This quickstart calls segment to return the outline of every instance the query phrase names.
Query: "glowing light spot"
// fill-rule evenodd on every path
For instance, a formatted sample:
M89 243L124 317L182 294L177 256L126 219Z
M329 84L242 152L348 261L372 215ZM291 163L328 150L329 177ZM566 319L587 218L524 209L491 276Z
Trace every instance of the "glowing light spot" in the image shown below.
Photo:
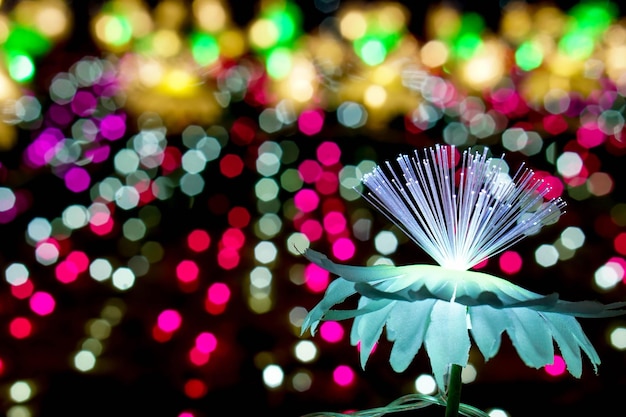
M59 248L54 243L50 242L43 242L39 244L35 250L35 257L40 264L45 265L51 265L55 263L59 258Z
M234 249L238 249L242 248L245 242L246 238L244 234L241 229L232 227L226 230L223 234L221 241L222 245L227 248Z
M71 205L64 209L62 215L63 224L72 229L78 229L84 227L88 222L89 212L84 206L75 204L76 205Z
M120 290L127 290L131 288L134 284L135 280L135 275L131 269L126 267L121 267L116 269L112 276L112 282L113 286Z
M9 331L12 336L17 339L23 339L28 337L31 335L33 328L31 322L27 318L21 317L17 317L10 321L9 326Z
M309 184L313 183L319 179L323 171L319 163L313 160L308 159L301 162L298 168L298 173L303 182Z
M558 251L554 245L548 244L543 244L536 249L535 254L535 261L540 265L544 267L549 267L555 265L559 259L559 255Z
M52 295L46 292L40 291L34 293L30 298L29 302L31 310L37 314L41 316L49 315L54 311L56 303Z
M339 179L335 173L326 171L322 173L315 185L316 191L323 195L329 195L333 194L338 191L339 185Z
M449 55L449 50L445 43L438 40L430 40L423 45L420 51L420 56L423 63L427 66L432 68L439 67L445 64L448 59Z
M377 85L371 85L365 90L363 99L365 104L369 107L376 109L382 107L385 103L387 99L387 92L383 86Z
M185 383L184 388L185 395L193 399L197 399L205 396L208 391L208 388L205 382L199 379L190 379Z
M323 292L327 288L329 283L330 275L328 271L312 263L307 265L304 271L305 283L306 287L313 293L318 293Z
M27 281L29 276L29 272L27 268L24 264L18 263L13 263L6 268L5 273L5 278L8 283L14 286L18 286L23 284Z
M278 80L287 77L292 70L293 62L292 52L287 48L277 48L272 50L267 57L266 64L267 72L270 77Z
M102 258L98 258L93 260L89 266L89 273L92 278L97 281L103 281L111 277L112 272L113 268L110 262L106 259Z
M284 373L281 367L275 364L271 364L266 366L263 370L262 374L263 380L266 386L270 388L277 388L282 385L284 378Z
M296 207L300 210L305 213L310 212L314 210L318 207L320 200L318 194L314 190L308 189L301 189L295 194L294 199L294 203Z
M80 371L85 372L92 370L95 366L96 362L96 356L91 351L85 350L81 350L74 356L73 360L75 368Z
M11 210L14 206L16 202L16 197L12 190L8 188L4 187L0 187L0 212L5 212Z
M626 350L626 327L616 327L610 332L609 336L609 340L612 346L617 349L621 351Z
M158 317L157 322L158 327L162 330L170 333L178 330L182 323L182 317L178 311L172 309L168 309L161 312Z
M351 40L355 40L364 36L367 30L368 25L366 17L362 12L356 11L350 11L341 19L340 24L340 30L342 35L347 39Z
M16 381L10 386L9 390L9 394L12 400L19 403L25 402L29 400L33 394L33 390L31 386L28 382L24 381Z
M437 391L437 387L436 382L432 376L427 374L421 374L416 378L415 383L415 389L418 393L428 395L433 394Z
M39 242L46 239L50 237L52 230L51 223L47 220L41 217L37 217L32 219L29 223L27 229L27 233L29 238L35 242ZM1 196L0 200L2 200Z
M102 136L106 139L113 140L119 139L124 136L126 128L125 119L124 115L118 115L110 114L105 116L104 116L100 122L100 132Z
M339 162L341 155L341 151L338 145L334 142L330 142L326 141L319 145L316 151L316 155L318 160L322 165L327 166L331 166Z
M318 349L312 341L306 340L302 340L297 343L294 348L294 352L295 356L298 360L302 362L307 363L311 362L315 360L318 354Z
M300 371L295 374L292 379L292 386L296 391L301 392L307 391L311 387L312 383L312 378L309 372L305 371Z
M78 273L86 272L89 264L89 260L87 256L84 252L80 251L71 251L66 258L66 262L71 263L75 268Z
M594 124L586 124L578 128L576 132L576 139L578 143L585 148L589 149L601 145L606 139L606 135Z
M279 29L273 21L266 19L259 19L254 22L250 28L249 33L250 42L255 46L262 49L266 49L276 44L279 38Z
M332 245L332 252L335 257L340 260L345 261L350 259L355 255L356 249L354 242L348 238L342 237L335 241Z
M564 189L564 185L560 178L543 172L535 172L535 178L542 181L540 185L539 191L546 192L545 197L546 199L550 199L562 196Z
M210 236L207 231L201 229L197 229L190 232L187 237L187 244L190 249L195 252L202 252L208 249L210 245Z
M347 127L354 128L358 128L364 126L367 121L368 114L365 108L361 104L349 101L345 101L338 106L337 111L337 119L339 123Z
M218 261L218 265L222 268L226 270L230 270L236 268L239 264L240 260L240 256L237 250L232 248L222 248L218 253L217 257Z
M606 291L614 288L617 284L621 282L624 276L624 270L620 264L613 262L608 262L601 266L595 271L594 276L594 284L600 289Z
M20 285L16 286L11 286L11 292L14 297L18 299L25 299L31 296L34 290L34 286L31 280L27 280L26 282Z
M228 222L231 227L240 229L246 227L249 223L251 219L251 216L248 210L244 207L237 206L239 207L233 207L228 213Z
M561 154L557 159L556 163L557 169L560 174L565 177L575 177L580 173L583 168L583 161L579 154L574 152L566 151Z
M271 201L277 198L280 188L277 182L272 178L261 178L254 186L256 196L262 201L267 202Z
M563 374L566 370L566 364L563 358L559 355L555 355L553 363L545 366L544 368L547 373L552 376L559 376Z
M35 73L35 66L32 60L29 56L20 54L13 54L9 58L8 68L10 74L13 79L19 82L24 82L28 81L32 79Z
M622 255L626 255L626 232L621 232L615 237L613 241L613 245L616 251L617 252Z
M320 336L326 341L330 343L336 343L342 340L344 336L344 330L340 323L333 321L324 321L320 327Z
M79 272L75 264L66 260L59 263L55 268L55 276L58 281L67 284L73 282L78 278Z
M319 240L322 236L323 232L323 228L321 224L317 220L311 219L306 219L300 227L300 231L304 234L309 241L312 242Z
M325 229L327 233L335 235L344 232L346 229L347 221L343 213L335 211L331 211L326 214L323 219L324 230Z
M463 384L467 384L472 382L476 379L477 373L476 368L470 363L465 366L462 370L461 378Z
M213 333L207 332L202 332L196 337L195 342L195 347L200 351L204 353L212 353L217 347L217 339Z
M336 384L342 387L346 387L353 384L355 377L355 372L349 366L345 365L338 365L333 372L333 379Z
M206 364L209 360L211 355L205 352L202 352L195 347L194 347L190 349L189 354L189 359L191 363L197 366L201 366Z
M583 231L579 227L571 226L565 229L561 234L561 242L566 248L570 249L575 250L583 246L585 239L585 235Z
M380 254L385 255L389 255L393 253L397 250L398 244L398 240L396 236L393 232L389 231L380 231L374 239L374 245L376 249Z
M205 184L203 177L197 174L187 173L181 177L180 182L180 188L182 192L189 196L194 196L199 194L203 191Z
M587 183L587 187L589 192L595 196L602 196L610 194L613 190L614 186L614 182L610 174L601 172L593 172L589 177Z
M152 337L157 341L161 343L164 343L168 341L172 338L173 334L174 333L163 331L159 326L155 324L152 328Z
M115 193L114 199L117 205L121 208L125 210L129 210L135 208L139 204L140 198L139 193L135 187L126 185L119 188Z
M510 414L505 411L501 409L497 409L497 408L489 411L488 415L490 416L488 417L510 417Z
M499 260L499 266L503 272L510 275L515 274L519 272L522 266L522 259L518 252L512 251L506 251L500 255Z
M298 127L300 131L306 135L311 136L316 134L320 132L323 126L324 120L324 115L321 111L313 110L306 110L301 113L298 119Z
M229 300L231 296L231 292L229 288L225 283L217 282L210 285L207 291L207 296L205 304L205 309L211 314L215 315L220 314L224 311Z
M238 176L242 173L244 166L243 162L239 156L234 154L228 154L221 158L219 165L220 165L220 171L225 177L230 178L234 178Z
M278 251L274 243L268 241L264 241L257 244L254 249L255 259L261 263L265 264L273 262L276 258Z
M176 275L179 280L184 283L189 283L197 280L199 272L199 268L195 262L191 260L183 260L177 265L176 270Z
M381 40L373 38L368 39L365 37L354 43L355 51L368 66L375 66L384 62L387 55L387 49Z

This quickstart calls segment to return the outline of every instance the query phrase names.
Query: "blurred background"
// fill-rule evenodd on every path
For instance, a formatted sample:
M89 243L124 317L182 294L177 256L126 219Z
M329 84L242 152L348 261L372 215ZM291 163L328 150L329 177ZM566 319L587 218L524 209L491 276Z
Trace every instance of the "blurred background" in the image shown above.
M432 263L425 254L358 196L359 179L377 163L434 143L477 148L488 146L496 158L504 153L513 173L522 162L569 204L561 220L479 267L538 293L559 292L564 299L613 302L626 300L626 182L624 178L626 81L626 20L618 2L493 2L467 5L462 2L361 2L341 0L230 2L218 0L104 1L25 0L0 2L0 402L0 413L9 417L84 416L147 416L202 417L222 415L298 416L317 411L345 412L382 406L407 393L433 393L434 385L424 350L405 373L393 373L388 363L389 346L383 337L364 371L349 340L350 322L326 322L315 337L299 334L303 316L320 300L332 276L311 266L297 251L310 246L339 262L358 265ZM567 374L557 350L554 364L543 369L526 368L504 335L500 354L486 363L476 351L464 371L462 401L498 416L603 415L623 409L626 363L626 318L580 320L603 361L597 375L585 357L581 380ZM422 415L442 415L443 408L422 409Z

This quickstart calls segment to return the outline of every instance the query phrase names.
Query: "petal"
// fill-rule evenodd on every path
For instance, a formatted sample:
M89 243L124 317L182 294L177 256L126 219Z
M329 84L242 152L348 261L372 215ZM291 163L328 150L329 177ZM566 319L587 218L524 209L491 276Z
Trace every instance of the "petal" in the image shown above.
M354 346L360 341L360 362L363 369L374 346L379 339L388 317L396 302L395 301L387 302L385 307L370 313L356 317L353 324L351 335L351 342ZM370 300L363 297L359 303L359 309L366 307Z
M339 278L331 282L327 289L323 298L307 315L304 320L301 329L301 333L302 335L310 326L312 334L315 334L317 326L324 316L334 305L342 302L351 295L355 294L354 283Z
M368 304L353 310L337 310L331 309L327 311L324 315L323 320L330 320L337 321L344 320L357 317L363 315L379 310L387 306L391 301L384 299L382 300L372 300Z
M390 266L386 265L366 266L351 266L336 264L319 252L308 249L303 253L310 261L348 281L356 283L356 291L369 298L378 299L382 298L412 301L433 298L448 301L454 299L459 303L469 306L486 304L496 307L536 305L540 309L550 310L557 302L558 298L556 294L545 296L526 290L507 281L485 273L470 271L457 271L433 265ZM569 304L563 304L563 309L572 308Z
M493 308L489 306L477 306L469 308L471 327L470 332L476 344L486 361L495 356L499 350L501 343L501 335L509 325L509 321L507 311Z
M387 332L388 338L393 344L390 355L390 363L394 371L398 372L402 372L407 369L410 364L422 345L426 331L430 323L431 312L436 301L432 299L430 300L411 302L397 302L394 309L390 313L387 323Z
M604 304L594 301L584 301L574 302L559 300L554 307L546 310L551 312L570 315L580 317L594 318L609 317L613 317L625 314L626 302L619 302L608 304Z
M311 249L306 249L303 254L309 261L334 274L342 277L347 280L355 282L363 282L376 281L382 279L394 278L398 276L398 267L387 265L363 266L357 266L343 265L332 262L326 255Z
M567 365L568 371L574 376L578 378L582 375L582 368L580 348L586 353L592 363L597 374L597 367L600 363L600 359L595 349L583 331L581 326L574 317L553 313L542 313L545 317L550 325L556 342Z
M437 301L434 305L431 314L431 319L426 332L425 341L425 346L430 358L431 365L436 382L440 389L445 390L444 376L447 371L450 364L457 364L463 367L467 365L471 343L468 333L466 315L467 307L453 302Z
M526 308L511 308L503 311L507 312L509 319L508 325L506 330L511 340L519 355L526 365L530 367L539 368L553 362L554 358L554 349L551 332L546 320L539 312Z

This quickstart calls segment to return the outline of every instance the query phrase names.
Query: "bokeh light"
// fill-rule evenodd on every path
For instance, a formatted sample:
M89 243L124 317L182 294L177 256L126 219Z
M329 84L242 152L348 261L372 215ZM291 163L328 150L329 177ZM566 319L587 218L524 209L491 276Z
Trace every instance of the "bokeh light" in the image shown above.
M377 164L434 143L481 149L487 145L496 159L505 153L511 177L522 164L532 168L545 198L562 197L569 204L559 223L475 267L544 293L567 292L569 298L619 302L626 298L626 205L620 160L626 155L624 106L626 94L626 32L621 4L607 2L560 4L505 2L485 11L483 6L382 1L351 4L337 0L263 1L249 8L227 0L71 2L40 0L2 3L0 16L0 219L4 240L1 262L5 285L0 311L6 332L0 363L8 401L0 406L0 414L15 417L83 413L96 403L110 416L122 398L146 408L141 413L199 417L216 407L236 403L244 414L304 414L324 408L339 412L380 406L407 392L439 395L418 354L415 374L393 374L392 389L381 389L372 375L387 375L388 364L376 356L364 371L358 370L348 328L331 319L312 337L299 331L305 316L336 277L301 258L307 247L326 253L333 261L354 265L431 263L418 247L361 198L361 178ZM539 396L545 414L608 414L619 407L619 366L612 359L626 347L623 324L619 318L594 323L590 336L604 362L597 376L583 370L583 381L570 381L558 355L553 365L519 375L502 356L500 365L469 363L461 375L491 416L530 415L538 411L519 399ZM563 383L596 386L606 401L593 401L594 396L552 395ZM514 381L517 388L494 398L485 387ZM114 389L106 401L95 400L105 385ZM255 400L241 403L242 389ZM538 394L536 381L551 383Z

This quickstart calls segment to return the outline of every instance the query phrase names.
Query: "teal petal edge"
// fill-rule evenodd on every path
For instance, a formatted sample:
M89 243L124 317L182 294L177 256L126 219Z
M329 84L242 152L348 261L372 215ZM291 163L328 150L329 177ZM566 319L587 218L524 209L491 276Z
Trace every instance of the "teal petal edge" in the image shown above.
M590 359L596 373L600 358L575 317L609 317L624 314L626 303L603 304L592 301L571 302L558 299L558 294L540 295L488 274L470 271L454 271L430 265L356 267L336 264L323 255L309 249L304 252L305 257L319 266L341 276L330 283L323 298L308 314L303 322L302 333L310 328L313 335L321 320L337 320L354 319L350 338L353 345L360 345L360 362L364 368L372 350L386 328L387 339L391 342L390 364L396 373L405 371L423 345L428 355L436 381L441 391L445 390L445 376L450 364L466 366L471 346L470 334L486 361L496 355L499 350L503 333L507 333L516 351L527 366L539 368L552 363L554 359L554 341L559 349L570 373L577 378L582 374L582 351ZM355 294L360 296L357 308L344 310L333 308Z
M604 304L594 301L580 301L576 302L561 300L557 294L542 295L525 289L503 279L481 272L452 270L433 265L392 266L388 265L362 266L339 265L331 261L324 255L308 248L303 254L308 260L349 282L354 283L354 291L368 298L393 300L416 301L429 299L450 300L469 307L473 306L488 305L495 308L510 308L523 307L535 310L588 318L611 317L626 314L626 302Z

